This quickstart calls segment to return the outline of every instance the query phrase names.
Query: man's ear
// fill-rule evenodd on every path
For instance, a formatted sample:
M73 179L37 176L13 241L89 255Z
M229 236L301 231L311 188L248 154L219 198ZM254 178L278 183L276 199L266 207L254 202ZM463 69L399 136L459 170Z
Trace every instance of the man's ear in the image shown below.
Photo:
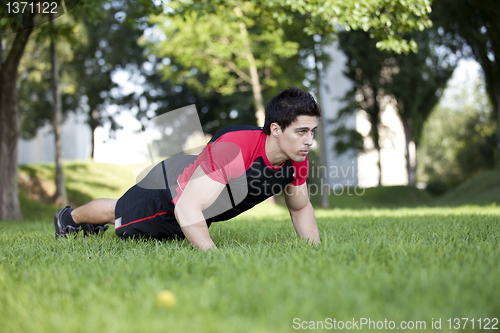
M277 122L273 122L275 123L271 123L270 127L270 131L272 136L278 137L281 132L281 129Z

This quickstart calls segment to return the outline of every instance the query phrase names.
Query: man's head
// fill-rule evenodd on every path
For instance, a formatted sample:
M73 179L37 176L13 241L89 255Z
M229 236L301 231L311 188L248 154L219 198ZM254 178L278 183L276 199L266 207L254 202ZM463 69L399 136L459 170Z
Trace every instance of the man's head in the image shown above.
M278 164L287 159L291 159L297 162L301 162L305 160L310 149L313 143L314 134L317 128L319 118L321 114L319 107L311 95L295 87L291 87L274 97L268 104L266 108L266 119L263 131L270 138L269 142L271 149L268 157L273 164Z
M282 132L301 115L305 116L320 117L321 115L321 111L318 105L312 96L312 95L295 87L290 87L271 99L267 105L265 111L265 123L262 131L267 135L271 134L271 123L277 123L281 129Z

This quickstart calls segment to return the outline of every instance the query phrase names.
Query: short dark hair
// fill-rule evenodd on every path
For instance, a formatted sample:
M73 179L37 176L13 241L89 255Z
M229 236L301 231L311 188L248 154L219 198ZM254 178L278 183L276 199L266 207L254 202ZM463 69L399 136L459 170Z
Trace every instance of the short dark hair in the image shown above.
M278 94L270 100L265 109L265 123L262 131L267 135L271 135L270 125L276 121L283 131L301 115L321 117L321 111L319 106L311 94L303 91L301 89L292 86Z

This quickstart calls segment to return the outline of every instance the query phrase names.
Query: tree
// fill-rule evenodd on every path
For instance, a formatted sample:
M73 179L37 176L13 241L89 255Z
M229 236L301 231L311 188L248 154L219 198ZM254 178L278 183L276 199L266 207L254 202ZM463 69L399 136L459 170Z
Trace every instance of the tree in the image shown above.
M418 53L400 54L393 54L391 75L385 83L385 93L392 96L397 103L396 108L403 125L406 142L406 159L408 182L411 186L416 184L416 172L417 156L411 156L410 143L414 144L416 154L422 134L423 127L425 122L438 102L449 79L453 73L458 63L457 48L453 40L435 28L430 28L423 31L411 34L418 45ZM445 13L434 13L432 16L445 15ZM413 158L415 164L410 163Z
M22 218L18 195L17 170L17 144L19 136L18 104L17 99L17 80L18 74L17 69L25 47L31 33L31 29L22 30L13 37L6 38L5 43L11 44L6 53L3 49L4 45L3 34L7 27L8 20L5 16L5 6L0 6L0 32L0 220L5 219L21 220ZM20 17L10 25L13 30L20 27L33 26L34 22L34 15L27 15Z
M448 13L440 19L439 25L448 32L454 34L455 39L461 43L463 53L474 58L481 66L484 74L487 91L492 103L494 112L492 114L493 121L500 125L500 22L498 19L500 16L500 2L493 0L436 0L435 5ZM497 166L500 167L500 132L500 126L496 126L498 127L497 140Z
M128 112L135 113L138 120L144 122L153 117L185 105L196 103L199 108L201 120L205 131L213 134L222 127L233 124L243 124L253 121L247 114L251 104L251 94L243 93L233 96L222 97L215 93L204 95L182 83L178 84L163 80L156 69L166 60L146 55L143 48L137 45L137 41L149 26L145 21L146 16L138 19L129 19L137 14L135 7L127 2L118 2L104 6L104 16L96 24L83 19L74 27L76 42L72 41L68 47L72 51L62 59L61 65L65 70L65 86L68 93L63 95L64 110L79 112L87 114L87 121L93 134L97 127L110 122L112 132L120 126L113 120L117 113L109 114L106 110L110 105L117 106L117 112ZM37 55L43 47L44 38L35 38L41 40L28 49L30 61L25 62L21 87L22 135L28 138L36 134L37 128L48 122L52 117L44 111L50 106L51 98L47 94L48 86L43 79L50 75L45 64L47 60ZM137 85L134 92L124 95L112 77L117 71L129 73L130 77L127 82ZM197 80L203 82L208 79L201 73L197 73ZM179 68L179 64L171 63ZM296 73L304 72L296 69Z
M445 182L451 186L456 186L473 177L483 171L493 168L496 163L494 151L496 146L496 138L497 124L491 121L491 104L484 85L480 77L472 77L468 75L460 81L452 79L444 95L424 125L425 134L422 138L419 152L419 177L428 182L438 181Z
M182 11L182 15L176 12L168 17L168 26L157 24L157 31L161 39L148 42L151 52L158 57L169 57L187 69L182 72L172 72L171 67L166 66L160 69L163 73L165 78L176 79L180 82L185 82L194 86L204 93L214 90L223 95L228 95L238 91L244 91L251 90L254 98L257 122L261 127L264 123L264 109L262 93L262 83L273 86L277 83L270 77L271 69L281 59L296 54L298 47L297 43L282 41L283 30L278 27L269 19L262 19L256 12L253 3L247 2L240 6L237 4L216 13L201 13L194 11ZM192 68L209 75L205 86L196 80L192 72ZM153 23L163 23L167 18L163 14L153 18ZM176 2L172 2L168 8L174 11L178 8ZM143 44L148 41L143 38Z
M396 103L396 109L403 125L406 141L406 160L408 179L408 183L413 186L416 182L416 166L411 163L410 144L414 143L416 151L422 134L423 126L440 97L459 60L457 43L441 29L429 28L423 31L410 33L407 38L415 41L418 46L418 52L411 52L407 54L400 54L377 50L374 42L370 42L366 33L362 32L348 32L340 39L342 47L349 59L347 75L357 83L348 97L351 103L342 112L352 113L358 108L365 110L372 126L370 135L374 143L379 139L380 116L381 104L385 96L390 96ZM339 136L344 136L348 138L348 145L341 141L338 146L339 150L348 149L350 144L359 147L358 142L351 132L341 126L335 133ZM437 19L446 13L438 12L433 12L432 18ZM380 147L376 142L375 147L379 152L380 162ZM417 158L412 156L416 164Z
M51 31L50 40L50 52L52 77L53 107L53 125L55 141L55 162L56 166L55 179L56 186L55 201L56 204L61 206L66 205L68 201L66 193L64 174L62 166L62 140L61 136L62 132L62 103L59 73L59 66L56 48L56 39L53 19L51 15L50 24Z
M19 66L21 74L19 79L20 87L19 95L20 99L21 135L26 138L30 138L35 135L39 127L50 122L53 129L55 141L55 181L56 189L54 201L57 205L64 206L68 201L66 191L62 162L63 158L62 139L62 131L63 115L67 109L77 103L67 95L72 95L77 79L67 75L61 75L61 67L66 68L65 64L73 57L72 47L81 42L81 26L75 22L71 14L56 19L49 12L49 24L43 25L36 28L26 48L25 55ZM73 100L73 103L63 103L63 100Z
M18 71L19 64L30 36L41 15L30 11L16 14L10 14L7 20L6 15L6 6L0 6L0 13L0 68L0 219L22 219L18 196L17 171L17 144L20 133L19 124L18 91L17 87ZM86 17L92 20L96 20L102 15L102 11L95 9L102 7L104 0L93 0L82 3L72 9L76 17ZM138 0L136 8L139 12L144 8L156 8L153 0ZM7 35L6 31L9 20L12 31L16 34Z
M264 108L262 102L262 81L269 86L276 86L275 78L279 74L280 64L297 53L300 46L284 38L288 26L301 24L300 31L309 35L325 36L324 41L334 34L339 24L371 31L371 36L382 36L383 40L378 43L378 47L393 49L399 51L407 51L415 46L413 41L406 41L401 38L401 33L418 28L422 29L429 24L426 16L430 9L427 1L412 1L403 6L398 1L379 1L375 3L365 3L336 1L328 5L298 1L269 1L251 2L229 0L216 3L209 1L186 2L180 1L172 1L166 10L169 14L155 17L153 22L158 23L158 30L150 39L149 43L151 52L160 57L174 58L177 63L182 63L187 70L183 72L172 73L170 66L162 69L167 78L175 77L202 90L212 89L228 95L238 90L247 90L245 83L250 85L253 92L258 126L264 124ZM208 85L204 86L192 78L193 70L207 73L210 78ZM320 148L324 150L324 133L320 130L318 141ZM312 88L319 83L318 66L314 70L317 82ZM327 198L323 195L322 206L327 207ZM383 10L390 4L392 11ZM302 16L301 21L296 20L297 16ZM315 95L320 98L318 88ZM319 156L324 160L324 153Z
M382 181L382 176L380 134L382 127L380 116L383 106L385 93L384 89L388 73L390 70L390 60L391 52L378 50L376 46L377 41L371 38L368 33L361 31L352 31L339 34L339 42L340 46L348 58L347 65L347 69L344 74L354 82L354 86L346 95L344 99L347 103L345 107L339 111L337 122L346 116L358 111L360 109L364 110L371 125L369 136L372 139L374 147L378 154L378 164L379 173L378 184L380 185ZM333 134L339 137L347 138L356 147L363 147L359 140L363 137L354 134L355 130L351 130L339 125ZM339 144L336 147L339 154L352 147L346 147Z
M168 4L164 14L154 17L152 21L158 24L156 32L146 40L152 53L160 57L174 58L177 63L182 63L188 70L181 73L172 73L168 67L162 69L166 78L175 77L205 91L213 89L223 94L230 94L236 91L251 89L254 95L257 123L262 126L264 119L264 109L262 101L262 83L274 87L276 83L269 75L279 62L296 54L299 45L283 39L283 26L291 23L297 13L308 17L302 29L312 35L316 33L329 34L335 31L336 24L346 24L354 28L362 27L366 30L371 29L374 35L383 35L385 39L378 43L380 47L394 48L400 50L408 50L414 43L410 42L406 43L399 37L398 33L427 25L426 16L429 10L427 1L412 1L403 6L397 1L378 0L377 4L337 1L328 6L324 4L307 4L301 1L266 1L254 2L234 0L228 0L219 2L203 1L191 2L173 1ZM191 67L208 74L210 78L206 87L192 79ZM406 19L392 25L391 19L406 13ZM391 5L393 10L389 12L382 9L387 5Z
M137 46L137 40L142 34L146 26L141 22L140 13L133 14L135 1L121 1L103 5L103 16L97 23L82 17L80 22L85 32L85 39L74 46L74 58L66 66L66 71L78 79L75 85L75 92L70 101L78 101L73 106L73 110L87 114L87 122L91 131L91 158L94 158L95 146L94 138L96 129L106 123L110 123L112 132L120 128L112 116L106 110L111 104L122 105L128 100L133 98L133 93L127 96L118 93L118 85L113 80L113 75L116 71L129 69L134 70L141 67L147 60L143 53L143 49ZM119 111L126 109L122 107Z

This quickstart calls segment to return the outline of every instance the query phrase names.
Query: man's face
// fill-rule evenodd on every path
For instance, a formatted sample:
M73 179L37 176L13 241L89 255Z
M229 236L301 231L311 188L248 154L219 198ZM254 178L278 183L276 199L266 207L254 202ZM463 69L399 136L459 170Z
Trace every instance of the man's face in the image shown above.
M312 144L314 136L318 123L318 117L314 116L307 116L301 115L283 131L279 130L278 140L278 144L281 150L291 159L296 162L301 162L305 160Z

